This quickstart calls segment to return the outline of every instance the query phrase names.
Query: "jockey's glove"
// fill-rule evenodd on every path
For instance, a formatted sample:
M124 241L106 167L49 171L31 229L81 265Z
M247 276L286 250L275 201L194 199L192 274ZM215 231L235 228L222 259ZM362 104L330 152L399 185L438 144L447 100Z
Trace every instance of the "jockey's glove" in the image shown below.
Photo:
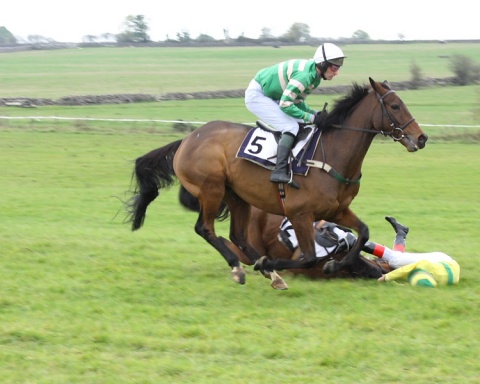
M326 118L328 114L328 112L324 110L325 111L320 111L315 115L313 123L314 123L316 127L321 128L322 124L322 123Z

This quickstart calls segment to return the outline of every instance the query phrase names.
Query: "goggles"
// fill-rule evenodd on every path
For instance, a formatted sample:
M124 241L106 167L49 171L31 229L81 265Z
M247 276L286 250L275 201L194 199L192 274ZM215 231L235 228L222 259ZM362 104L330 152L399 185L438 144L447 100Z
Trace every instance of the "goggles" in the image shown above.
M342 66L338 65L337 65L329 63L330 64L330 68L333 72L337 72L340 68Z

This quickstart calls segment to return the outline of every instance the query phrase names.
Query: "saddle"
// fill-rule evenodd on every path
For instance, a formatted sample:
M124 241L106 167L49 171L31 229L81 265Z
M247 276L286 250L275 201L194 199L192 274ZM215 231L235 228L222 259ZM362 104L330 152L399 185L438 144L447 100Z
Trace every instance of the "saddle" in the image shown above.
M261 121L257 121L257 127L252 128L247 134L236 154L236 158L242 158L250 161L267 169L272 170L275 168L278 143L282 133L273 129ZM314 126L310 125L303 125L296 138L293 146L292 153L294 160L292 163L292 169L295 174L306 176L310 167L305 161L312 159L320 138L321 131Z

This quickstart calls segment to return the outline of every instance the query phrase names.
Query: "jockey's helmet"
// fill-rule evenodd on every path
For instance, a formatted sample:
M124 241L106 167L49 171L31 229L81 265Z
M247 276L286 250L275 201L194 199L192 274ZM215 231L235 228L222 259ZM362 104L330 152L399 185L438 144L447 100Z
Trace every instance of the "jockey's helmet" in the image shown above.
M324 43L318 47L313 57L316 64L319 64L327 62L334 65L341 66L343 65L344 59L346 57L341 49L336 45L332 43Z

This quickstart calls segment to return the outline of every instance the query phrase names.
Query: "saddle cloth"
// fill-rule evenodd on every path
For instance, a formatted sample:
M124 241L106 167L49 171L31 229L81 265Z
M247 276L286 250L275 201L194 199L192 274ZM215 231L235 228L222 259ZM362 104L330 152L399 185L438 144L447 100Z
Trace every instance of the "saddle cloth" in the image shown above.
M277 138L281 132L274 132L265 130L259 127L254 127L249 131L237 152L236 157L248 160L268 169L273 170L276 163L277 145L278 147ZM311 160L315 151L317 146L321 131L311 126L300 129L299 133L293 147L292 152L294 158L292 162L292 169L295 174L306 176L310 167L305 164L305 160Z

